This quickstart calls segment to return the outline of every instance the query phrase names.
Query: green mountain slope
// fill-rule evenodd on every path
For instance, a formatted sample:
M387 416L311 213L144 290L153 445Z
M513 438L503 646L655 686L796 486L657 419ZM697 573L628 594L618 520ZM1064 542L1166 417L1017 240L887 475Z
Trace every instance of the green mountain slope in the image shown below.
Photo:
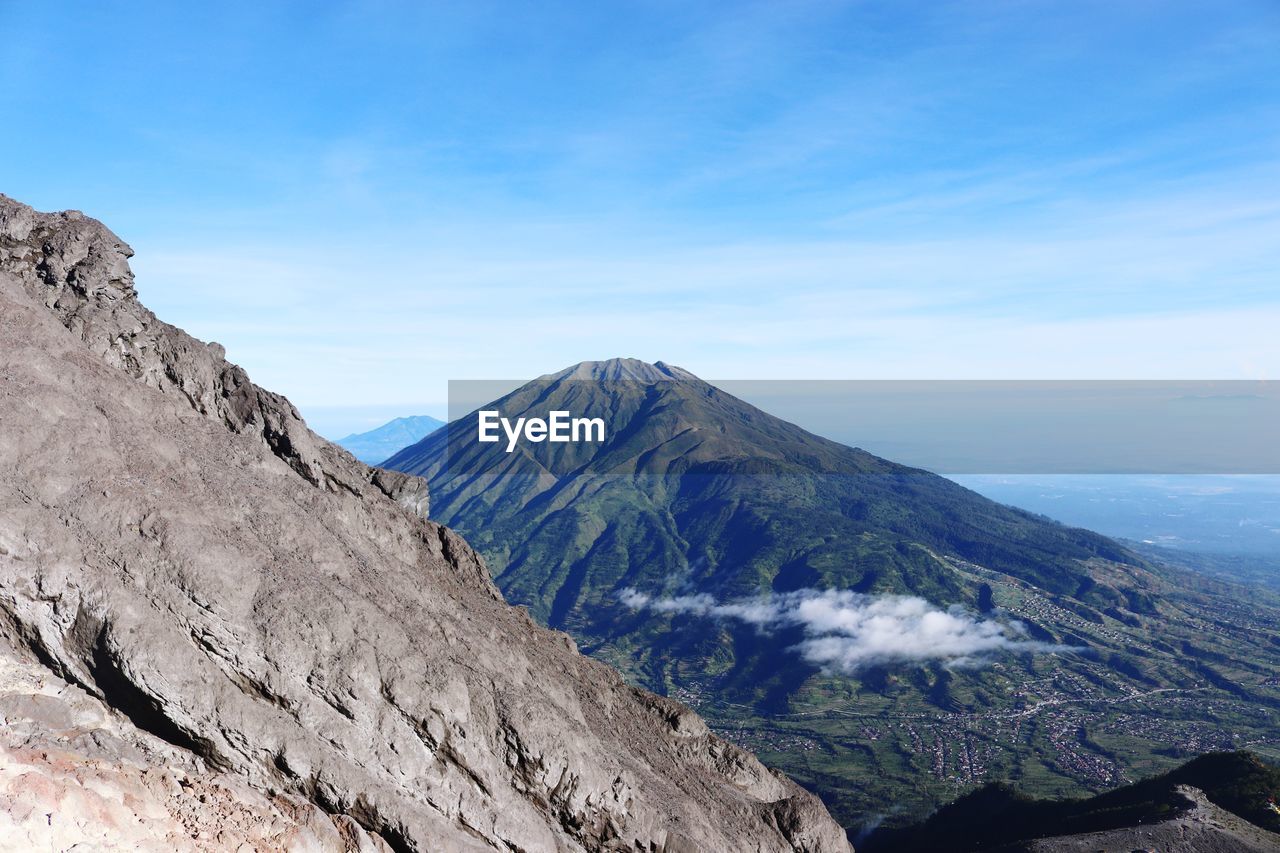
M814 586L933 595L960 595L964 587L929 549L953 554L1053 590L1102 605L1124 601L1120 594L1095 588L1080 562L1094 557L1139 562L1116 543L1090 532L1071 529L988 500L944 478L896 464L819 437L746 404L674 367L617 361L581 365L527 385L493 404L505 414L539 414L555 408L606 419L609 440L602 445L526 445L510 456L492 445L478 445L467 429L437 433L386 461L389 467L429 477L435 515L492 542L494 574L541 619L561 628L583 623L622 586L667 585L676 577L702 591L731 595Z
M673 366L615 360L585 364L536 380L489 406L509 417L560 410L607 420L607 440L598 444L522 444L512 452L475 442L475 418L463 418L389 459L385 465L429 478L434 517L462 531L486 557L505 595L644 686L685 700L725 732L820 792L849 825L894 806L889 822L906 822L987 780L1012 780L1038 795L1062 795L1101 790L1206 750L1275 742L1274 705L1280 648L1273 644L1274 611L1184 573L1154 568L1110 539L994 503L940 477L820 438L744 403ZM898 631L889 642L910 647L954 606L957 632L919 653L892 656L870 646L875 618L887 618ZM810 611L834 605L830 620L872 620L857 628L817 628ZM936 607L920 621L904 621L911 607ZM967 641L977 641L980 653L962 653Z

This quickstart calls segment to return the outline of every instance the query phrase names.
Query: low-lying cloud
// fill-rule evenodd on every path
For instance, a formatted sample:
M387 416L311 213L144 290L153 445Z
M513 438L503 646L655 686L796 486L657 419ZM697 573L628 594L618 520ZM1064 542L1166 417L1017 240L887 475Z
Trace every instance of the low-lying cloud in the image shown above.
M805 590L721 603L706 594L659 598L628 588L619 592L619 601L634 610L738 620L764 631L799 626L805 638L793 648L808 662L825 670L849 674L874 664L937 660L953 666L981 665L998 652L1060 652L1072 648L1028 640L1021 623L979 618L958 604L943 610L918 597L897 595L868 595L838 590Z

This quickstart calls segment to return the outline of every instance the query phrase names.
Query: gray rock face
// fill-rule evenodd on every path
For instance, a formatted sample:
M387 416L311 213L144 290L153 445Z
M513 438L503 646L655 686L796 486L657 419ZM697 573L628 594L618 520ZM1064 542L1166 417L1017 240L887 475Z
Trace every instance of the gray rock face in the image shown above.
M223 353L158 320L135 300L127 246L100 224L77 213L43 215L0 195L0 640L196 761L196 771L230 775L264 796L283 794L351 819L396 850L849 851L842 831L815 798L739 749L709 734L701 719L675 702L628 687L614 671L579 655L567 636L542 629L502 601L480 559L457 534L424 519L427 492L418 478L370 469L308 431L289 401L256 387Z
M312 434L288 399L255 386L241 368L225 360L223 346L204 343L159 320L137 300L128 260L133 250L99 222L76 211L44 215L0 195L0 268L15 277L29 296L42 304L96 356L150 387L179 396L197 412L220 421L233 432L259 435L273 453L310 483L362 494L373 472L340 448ZM409 485L403 476L384 472L374 484L408 506L426 510L425 483Z
M56 677L38 663L0 656L0 849L17 851L82 849L155 853L193 853L343 850L352 853L391 853L389 846L344 815L332 815L300 797L259 792L234 775L204 770L196 757L134 727L96 699Z

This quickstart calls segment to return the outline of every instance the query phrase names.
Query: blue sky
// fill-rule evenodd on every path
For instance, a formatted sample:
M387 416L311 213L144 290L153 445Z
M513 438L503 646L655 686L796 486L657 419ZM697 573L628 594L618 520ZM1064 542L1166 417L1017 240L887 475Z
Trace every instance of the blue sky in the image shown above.
M1280 378L1280 3L1200 2L337 3L104 4L0 2L0 105L7 122L0 144L0 191L44 209L79 208L105 221L134 246L140 293L160 316L225 346L258 382L289 395L329 433L370 426L373 413L442 412L446 379L536 376L584 359L622 355L673 362L711 378Z

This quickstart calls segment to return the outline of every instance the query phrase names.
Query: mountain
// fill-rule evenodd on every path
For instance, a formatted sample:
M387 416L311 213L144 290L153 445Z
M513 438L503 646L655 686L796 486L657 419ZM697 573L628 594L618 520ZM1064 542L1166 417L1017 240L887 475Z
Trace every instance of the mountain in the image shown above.
M759 591L762 578L777 591L821 584L870 591L959 594L962 588L931 548L956 554L1048 589L1104 606L1125 601L1120 593L1088 584L1080 562L1095 557L1140 564L1139 560L1113 541L986 500L942 477L898 465L814 435L736 399L677 367L619 359L581 364L530 383L488 406L514 417L559 409L605 418L611 439L603 444L535 445L511 457L498 446L475 443L474 428L439 432L386 460L387 467L429 478L437 518L455 520L482 542L520 543L491 564L500 582L513 584L534 613L559 627L574 626L596 612L604 588L669 582L673 559L699 590L733 595ZM544 524L544 517L585 516L588 506L603 508L620 490L643 501L633 522L656 538L650 549L662 559L632 560L627 571L614 561L563 551L558 528ZM740 569L746 551L759 572ZM611 528L630 521L600 515Z
M923 823L894 832L874 833L859 850L901 853L930 853L943 849L960 853L979 850L1128 850L1152 848L1171 851L1271 851L1280 849L1280 813L1274 804L1280 791L1280 771L1247 751L1203 755L1167 773L1090 798L1058 801L1040 800L1020 795L1004 785L989 785L943 808Z
M418 415L396 418L373 430L349 435L334 442L351 452L358 460L369 465L377 465L402 449L417 442L445 423L431 416Z
M152 849L228 849L260 829L253 821L278 812L281 837L301 826L329 850L661 850L848 851L844 834L812 795L710 732L700 718L680 703L627 686L615 671L579 654L570 638L543 628L502 600L480 558L456 532L421 517L427 488L417 477L367 467L309 431L287 399L258 387L222 351L160 321L136 300L127 244L79 212L44 215L0 195L0 658L19 667L0 688L7 724L0 732L7 820L19 821L30 845L130 846L129 835L174 829ZM93 820L73 823L98 797L112 805ZM61 711L50 691L73 705ZM295 832L290 850L307 842Z
M1108 789L1205 751L1277 743L1280 672L1277 599L1148 562L1111 539L992 502L948 480L810 434L669 365L620 359L584 363L535 380L486 406L512 421L560 410L605 421L605 441L479 444L475 411L394 456L385 466L429 480L435 518L462 531L483 555L507 600L526 606L541 623L569 632L586 652L620 669L632 683L689 702L720 732L752 748L818 792L845 825L910 822L987 781L1003 778L1042 796L1076 795Z

